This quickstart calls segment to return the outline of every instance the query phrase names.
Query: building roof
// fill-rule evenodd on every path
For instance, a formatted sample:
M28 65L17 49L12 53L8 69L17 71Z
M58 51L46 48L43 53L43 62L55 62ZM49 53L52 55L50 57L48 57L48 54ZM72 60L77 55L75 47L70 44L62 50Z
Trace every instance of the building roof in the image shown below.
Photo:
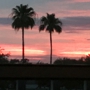
M16 64L18 65L0 65L0 79L34 79L32 80L37 79L90 79L90 66L88 65L22 65Z

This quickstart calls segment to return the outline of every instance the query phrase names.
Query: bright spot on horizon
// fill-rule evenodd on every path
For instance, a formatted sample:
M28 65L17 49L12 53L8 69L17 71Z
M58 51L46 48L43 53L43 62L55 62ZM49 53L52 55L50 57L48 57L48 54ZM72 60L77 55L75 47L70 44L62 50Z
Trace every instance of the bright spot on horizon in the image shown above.
M28 55L32 56L41 55L46 55L46 52L42 50L34 49L25 49L25 55L27 55L28 57ZM6 51L10 51L11 53L11 55L21 55L22 53L22 49L11 49Z
M62 52L62 54L66 54L75 55L89 55L90 53L89 51L73 51L69 52Z

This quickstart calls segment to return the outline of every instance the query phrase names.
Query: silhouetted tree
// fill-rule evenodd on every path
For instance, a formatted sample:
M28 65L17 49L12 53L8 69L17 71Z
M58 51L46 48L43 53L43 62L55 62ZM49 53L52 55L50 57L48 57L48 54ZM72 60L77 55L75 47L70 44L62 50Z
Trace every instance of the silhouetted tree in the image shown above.
M84 60L86 64L90 64L90 55L86 55L86 58L85 56Z
M8 64L9 63L8 56L5 54L0 54L0 64Z
M62 65L63 64L62 60L64 59L61 58L56 59L53 63L53 64L58 65Z
M32 64L29 59L26 59L22 60L22 58L20 64L28 64L32 65Z
M24 29L27 29L31 27L31 30L35 24L34 20L35 12L33 8L32 7L28 7L28 5L24 5L20 4L20 6L16 6L16 7L12 9L12 17L13 21L12 26L17 32L19 29L22 29L22 58L24 61Z
M9 63L9 59L7 58L11 55L9 53L5 54L3 52L4 48L3 50L0 46L0 64L8 64Z
M38 65L48 65L48 63L45 63L41 61L39 61L35 64Z
M46 27L46 32L47 30L50 34L50 48L51 46L50 55L50 64L52 64L52 34L55 30L57 33L61 33L62 30L61 25L62 27L62 22L57 18L55 18L55 14L48 14L48 12L46 18L44 15L41 19L41 24L39 28L39 31L43 31Z
M12 59L8 62L11 64L19 64L20 63L19 59Z
M69 58L59 58L55 60L53 64L60 65L77 65L84 64L86 63L82 60L85 58L79 58L78 60Z
M77 60L78 62L78 64L85 64L85 62L84 57L82 57Z

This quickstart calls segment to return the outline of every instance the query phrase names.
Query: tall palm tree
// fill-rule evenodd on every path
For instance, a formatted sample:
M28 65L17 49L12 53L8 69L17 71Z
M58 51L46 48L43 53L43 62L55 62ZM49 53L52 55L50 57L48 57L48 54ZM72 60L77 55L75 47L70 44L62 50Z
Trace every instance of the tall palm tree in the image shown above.
M39 31L43 31L45 28L47 32L48 31L50 34L50 48L51 46L50 53L50 64L52 64L52 34L55 30L57 33L61 33L62 29L61 25L62 27L62 22L57 18L55 18L55 14L48 14L48 12L46 18L44 15L41 19L41 25L39 27Z
M12 21L13 19L12 27L17 31L20 29L22 29L22 60L24 60L24 55L25 57L24 50L24 29L29 29L31 26L31 30L35 24L34 18L35 16L35 12L33 8L32 7L28 7L28 5L24 5L20 4L20 6L16 6L16 7L12 9Z

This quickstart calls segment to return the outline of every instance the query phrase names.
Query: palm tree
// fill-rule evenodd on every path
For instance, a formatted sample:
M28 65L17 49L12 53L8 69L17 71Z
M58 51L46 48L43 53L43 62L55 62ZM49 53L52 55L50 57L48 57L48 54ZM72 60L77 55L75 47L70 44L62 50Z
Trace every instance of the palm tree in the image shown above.
M28 5L24 5L20 4L20 6L16 6L16 7L12 9L12 21L13 19L12 27L17 31L20 29L22 29L22 60L24 60L24 29L27 29L31 27L31 30L35 24L34 18L35 16L35 12L33 8L32 7L28 7Z
M41 19L41 25L39 27L39 31L43 31L45 28L47 32L48 31L50 34L50 48L51 46L50 53L50 64L52 64L52 34L55 30L57 33L61 33L62 30L61 25L62 27L62 22L57 18L55 18L55 14L48 14L48 12L46 18L44 15Z

